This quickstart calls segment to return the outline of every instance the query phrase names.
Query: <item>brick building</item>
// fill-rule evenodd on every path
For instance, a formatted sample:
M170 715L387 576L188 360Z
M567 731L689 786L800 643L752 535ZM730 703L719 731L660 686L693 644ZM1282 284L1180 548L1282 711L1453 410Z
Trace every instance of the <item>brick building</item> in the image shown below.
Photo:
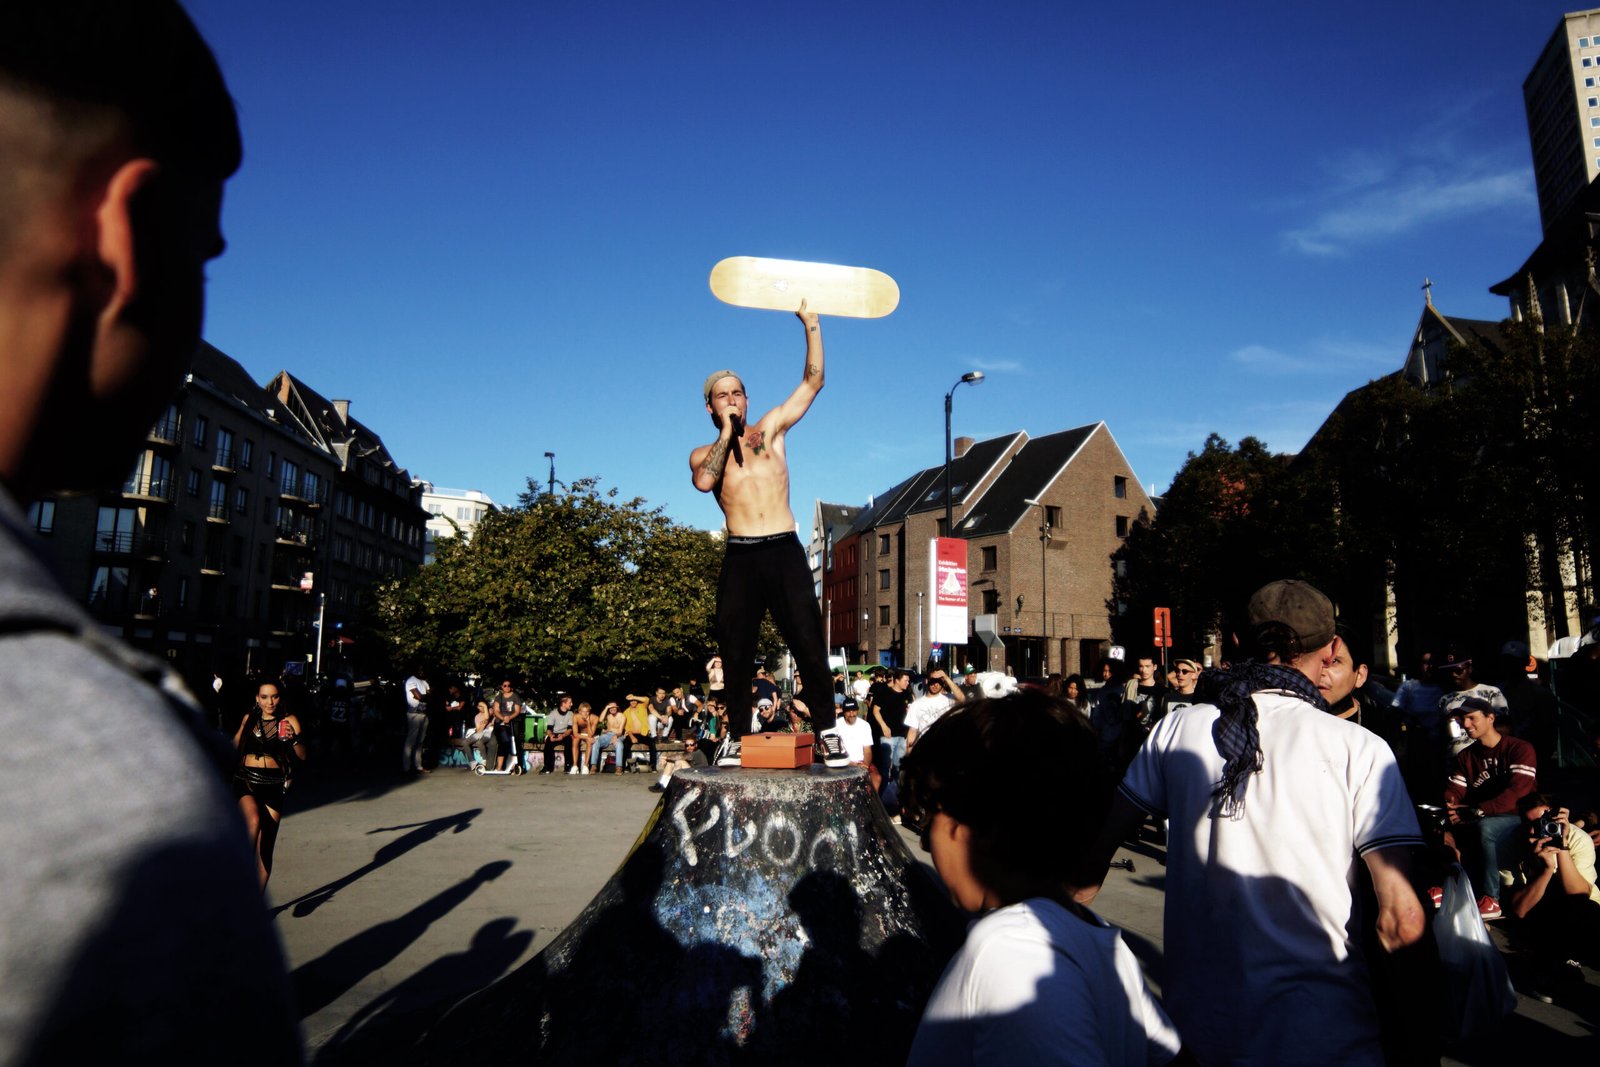
M957 438L950 479L955 535L968 541L970 639L966 646L941 651L942 660L1029 676L1085 670L1097 661L1111 641L1112 556L1135 522L1152 517L1155 510L1104 422L1034 438L1022 431L979 442ZM920 471L875 498L844 534L835 534L831 578L824 580L824 604L834 651L861 660L909 666L929 661L931 606L928 584L930 541L944 531L944 471L943 464Z

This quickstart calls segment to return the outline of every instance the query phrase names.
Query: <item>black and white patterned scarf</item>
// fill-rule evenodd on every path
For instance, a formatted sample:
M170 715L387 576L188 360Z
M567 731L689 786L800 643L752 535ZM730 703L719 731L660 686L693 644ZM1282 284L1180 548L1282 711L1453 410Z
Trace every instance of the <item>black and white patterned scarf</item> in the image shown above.
M1196 687L1196 697L1219 708L1221 714L1211 730L1218 753L1226 760L1221 779L1213 791L1214 812L1224 817L1237 818L1243 815L1245 794L1249 777L1261 770L1263 761L1253 694L1268 690L1286 691L1326 713L1328 706L1313 682L1298 670L1282 665L1248 661L1226 670L1210 670L1203 672Z

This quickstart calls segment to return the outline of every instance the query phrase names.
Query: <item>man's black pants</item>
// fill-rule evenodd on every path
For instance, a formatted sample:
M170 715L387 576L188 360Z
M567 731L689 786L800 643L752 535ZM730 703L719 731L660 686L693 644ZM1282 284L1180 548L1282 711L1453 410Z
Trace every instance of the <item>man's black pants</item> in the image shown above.
M812 575L797 535L792 533L753 538L729 536L718 587L716 631L725 674L725 696L729 734L738 737L751 732L751 689L758 632L763 615L769 610L796 663L804 689L799 695L810 712L816 733L832 728L836 720L831 675L828 671L820 611L814 592Z

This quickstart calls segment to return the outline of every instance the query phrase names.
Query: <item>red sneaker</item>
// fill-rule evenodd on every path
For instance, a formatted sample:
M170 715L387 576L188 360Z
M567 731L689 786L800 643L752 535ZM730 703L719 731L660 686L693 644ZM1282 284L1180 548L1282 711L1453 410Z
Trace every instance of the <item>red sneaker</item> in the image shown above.
M1434 886L1427 891L1433 904L1436 909L1442 907L1443 892L1442 887Z
M1480 898L1478 905L1480 916L1483 920L1488 921L1501 918L1503 914L1500 904L1493 898L1486 895Z

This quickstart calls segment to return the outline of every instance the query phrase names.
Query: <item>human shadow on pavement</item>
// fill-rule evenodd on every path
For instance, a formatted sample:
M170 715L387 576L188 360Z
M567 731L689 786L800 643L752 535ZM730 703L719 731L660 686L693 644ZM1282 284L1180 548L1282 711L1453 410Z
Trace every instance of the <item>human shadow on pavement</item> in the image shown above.
M399 917L373 926L351 937L294 970L291 979L301 1017L308 1017L330 1004L370 974L391 962L422 935L430 926L472 895L480 886L500 876L512 866L511 862L502 860L483 865L466 878L423 902Z
M315 1060L319 1067L344 1063L405 1062L408 1052L444 1006L501 977L527 949L535 936L531 930L515 931L516 919L504 917L486 922L474 936L468 949L435 960L363 1007L332 1035L316 1053ZM455 1035L463 1049L481 1049L481 1033L464 1029Z
M372 860L338 879L276 906L272 911L274 917L291 908L296 918L308 916L342 889L418 847L447 832L460 833L470 828L474 819L483 812L483 808L472 808L458 813L418 823L368 830L368 835L407 830L412 831L381 846L374 854Z

